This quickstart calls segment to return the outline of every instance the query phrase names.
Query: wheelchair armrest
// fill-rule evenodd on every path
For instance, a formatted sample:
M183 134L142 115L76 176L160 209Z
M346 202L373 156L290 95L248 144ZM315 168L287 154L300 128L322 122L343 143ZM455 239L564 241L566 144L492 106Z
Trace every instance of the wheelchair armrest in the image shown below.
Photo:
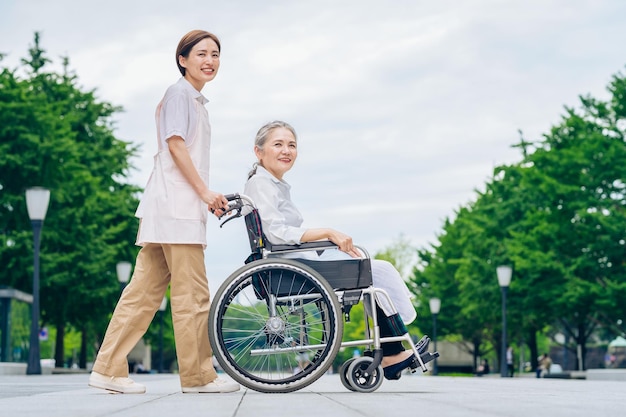
M326 240L322 241L306 242L300 244L294 245L278 245L270 244L268 248L271 252L290 252L295 251L316 250L329 249L333 248L337 248L337 245L330 241ZM266 241L266 244L270 243Z

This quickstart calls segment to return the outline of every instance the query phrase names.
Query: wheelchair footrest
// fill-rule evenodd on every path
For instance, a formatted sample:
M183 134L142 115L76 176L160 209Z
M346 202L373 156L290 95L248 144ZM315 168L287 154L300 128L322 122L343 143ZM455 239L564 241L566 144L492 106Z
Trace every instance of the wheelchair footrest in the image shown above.
M439 352L425 352L420 355L420 357L424 364L425 364L432 361L440 356Z

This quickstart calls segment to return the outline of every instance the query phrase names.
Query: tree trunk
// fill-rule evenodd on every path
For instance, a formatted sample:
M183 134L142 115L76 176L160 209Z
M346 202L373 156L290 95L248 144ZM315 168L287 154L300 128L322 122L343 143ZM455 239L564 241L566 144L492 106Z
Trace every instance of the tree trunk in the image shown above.
M81 332L81 345L79 357L79 368L82 369L86 369L87 367L87 342L88 338L87 337L88 331L86 327L83 327L82 331Z
M532 370L536 370L538 367L538 358L539 354L537 344L536 330L534 329L529 331L528 337L529 337L528 341L528 345L530 350L530 358L531 366Z
M478 363L478 357L481 355L480 348L481 343L479 339L474 339L473 342L473 350L472 354L473 358L473 372L476 373L479 364Z
M56 323L57 333L56 331L55 350L55 367L59 368L63 368L65 366L64 359L64 338L65 334L64 323L60 322Z
M578 331L576 343L581 348L577 349L577 370L581 370L581 371L586 369L585 359L586 355L586 340L585 327L583 322L579 322L577 328L577 333Z

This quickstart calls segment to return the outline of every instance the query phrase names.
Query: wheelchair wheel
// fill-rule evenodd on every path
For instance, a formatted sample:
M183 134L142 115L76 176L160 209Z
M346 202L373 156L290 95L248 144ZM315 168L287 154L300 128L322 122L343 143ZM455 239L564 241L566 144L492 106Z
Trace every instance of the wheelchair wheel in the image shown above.
M347 389L352 391L356 391L356 390L352 385L348 378L348 374L349 366L350 366L353 361L354 363L355 358L351 358L346 361L341 367L339 371L340 379L342 383Z
M354 391L366 393L372 392L378 389L383 384L383 371L380 365L369 374L364 373L373 361L373 358L367 357L362 357L354 360L349 366L346 373L346 379L353 389Z
M213 298L210 311L209 337L215 357L225 372L242 385L254 390L267 393L290 392L306 387L324 374L331 365L340 347L343 333L343 324L340 305L332 287L314 270L296 261L288 259L264 259L249 263L236 271L222 284Z

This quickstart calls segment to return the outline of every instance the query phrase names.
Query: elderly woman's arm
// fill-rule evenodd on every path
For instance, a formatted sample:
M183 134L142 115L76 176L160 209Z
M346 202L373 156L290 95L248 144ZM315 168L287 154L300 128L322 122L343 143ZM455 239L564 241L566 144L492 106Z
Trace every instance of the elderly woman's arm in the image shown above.
M341 250L349 254L354 257L360 257L359 252L354 247L351 237L341 232L328 228L315 228L313 229L307 229L300 238L301 242L308 242L326 239L336 244L339 248Z

